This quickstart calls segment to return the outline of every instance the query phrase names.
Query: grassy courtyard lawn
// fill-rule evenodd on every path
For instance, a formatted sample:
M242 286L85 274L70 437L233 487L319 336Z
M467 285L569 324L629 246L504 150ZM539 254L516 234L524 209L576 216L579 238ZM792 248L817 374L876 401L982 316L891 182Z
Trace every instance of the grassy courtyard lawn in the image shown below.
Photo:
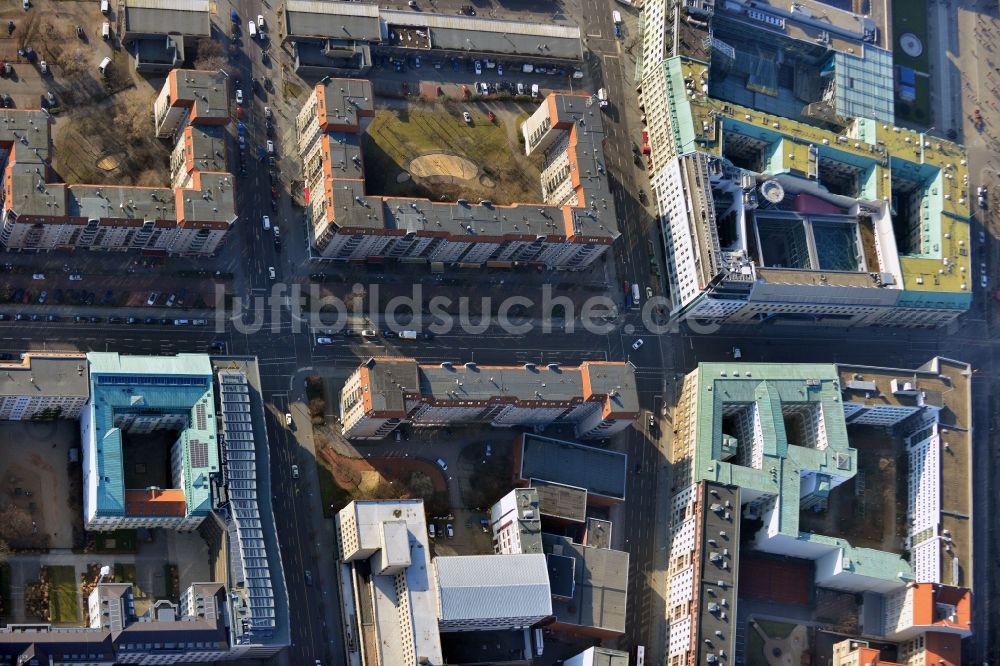
M521 144L510 138L514 135L499 116L496 121L490 122L484 107L474 104L411 103L405 111L380 109L365 132L364 155L368 195L428 197L433 200L465 198L471 201L488 198L498 204L540 201L538 160L525 156ZM464 122L462 111L470 112L472 123ZM413 179L398 178L403 171Z
M50 618L53 623L76 623L80 621L77 599L77 584L74 566L47 566L49 593L49 604Z

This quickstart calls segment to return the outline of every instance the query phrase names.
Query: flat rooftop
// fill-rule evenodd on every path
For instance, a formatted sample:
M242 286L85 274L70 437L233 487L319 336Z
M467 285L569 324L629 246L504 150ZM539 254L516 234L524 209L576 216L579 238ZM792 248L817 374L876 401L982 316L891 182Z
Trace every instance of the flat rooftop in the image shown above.
M618 501L624 501L627 475L627 454L526 433L521 436L521 444L519 478L523 480L536 480L585 490L589 495L598 495ZM542 511L547 511L542 496L542 486L532 483L539 486L539 494Z
M126 37L130 37L176 34L187 36L210 36L210 0L123 0L124 10L124 30Z
M528 55L534 58L547 58L565 60L581 60L583 56L580 27L575 26L456 15L382 9L377 4L336 2L320 2L313 0L288 0L286 4L285 21L288 39L332 39L377 42L388 41L389 32L401 27L421 31L427 34L430 48L451 51Z
M82 354L62 354L28 353L18 362L0 362L0 396L18 396L38 393L45 396L61 396L87 398L90 394L89 370L86 356Z
M502 554L436 557L434 561L438 616L441 621L486 620L515 617L545 617L552 613L551 595L545 557L542 553L528 554Z
M404 410L406 398L433 400L439 404L451 402L465 404L504 402L532 404L539 407L581 403L588 400L597 400L605 402L605 411L612 414L638 412L638 403L633 366L623 363L586 362L577 367L545 366L479 366L473 363L455 364L423 365L412 359L394 357L374 357L361 366L367 380L366 401L370 401L372 410L394 412Z
M587 627L593 627L616 633L625 633L629 554L623 551L595 548L575 543L570 538L549 534L543 534L543 547L546 553L575 559L573 598L569 601L553 599L552 608L558 622Z

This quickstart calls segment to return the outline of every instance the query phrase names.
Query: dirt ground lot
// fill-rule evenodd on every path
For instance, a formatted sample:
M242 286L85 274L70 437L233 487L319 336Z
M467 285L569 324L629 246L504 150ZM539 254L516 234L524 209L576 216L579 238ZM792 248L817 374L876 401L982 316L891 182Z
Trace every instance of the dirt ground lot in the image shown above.
M21 109L48 108L54 119L54 145L53 166L60 179L70 183L166 186L168 178L169 146L152 135L152 104L162 79L145 80L134 75L129 54L118 45L116 34L108 42L100 38L101 24L109 18L113 29L116 25L115 16L103 17L96 2L55 2L51 0L36 0L29 11L20 10L19 3L5 3L0 12L2 24L10 20L16 22L14 32L0 31L0 57L14 65L14 76L0 80L0 90L12 96L15 107ZM108 79L102 78L97 68L103 57L111 57L113 62ZM38 54L35 64L18 57L18 49L30 46ZM49 91L56 95L56 105L50 105L44 97ZM42 75L39 64L43 59L49 66L49 75ZM75 34L77 24L85 31L82 39Z
M366 133L364 143L365 167L368 193L395 196L408 196L453 201L462 198L473 200L488 199L500 204L540 202L542 197L539 184L541 157L525 157L523 145L518 140L520 123L534 107L511 102L441 103L413 101L407 102L392 101L381 106ZM469 112L473 122L468 123L463 119L462 112ZM487 114L492 110L497 120L490 121Z
M0 450L4 451L0 465L0 505L17 508L19 516L30 515L30 521L26 525L27 532L19 544L12 539L12 545L30 546L33 542L53 548L71 548L73 544L73 523L82 499L71 496L81 489L71 488L68 470L68 452L71 447L79 447L79 425L68 420L41 423L13 422L0 425Z

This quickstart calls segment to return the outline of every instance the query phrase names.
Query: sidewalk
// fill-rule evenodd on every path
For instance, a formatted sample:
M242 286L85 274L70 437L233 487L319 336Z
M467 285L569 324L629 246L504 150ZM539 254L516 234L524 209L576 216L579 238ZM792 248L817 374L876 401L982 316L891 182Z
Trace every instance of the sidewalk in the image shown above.
M654 592L653 598L664 600L659 608L650 608L651 622L649 629L649 644L646 648L650 663L665 663L667 656L667 645L668 633L666 595L668 584L670 533L670 502L672 479L669 460L672 448L673 414L671 409L664 418L665 423L661 430L661 438L656 442L658 451L663 458L657 476L654 539L654 553L650 575L650 584ZM674 405L676 387L673 382L668 381L663 401L667 405Z

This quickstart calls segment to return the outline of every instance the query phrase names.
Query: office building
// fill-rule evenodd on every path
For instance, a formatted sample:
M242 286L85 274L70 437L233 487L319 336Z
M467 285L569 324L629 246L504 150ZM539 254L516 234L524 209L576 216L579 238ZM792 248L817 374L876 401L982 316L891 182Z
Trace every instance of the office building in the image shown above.
M949 141L894 125L892 55L884 48L885 28L864 17L813 0L772 2L765 8L746 1L684 3L675 22L665 0L645 2L641 97L649 143L645 147L663 238L673 317L716 323L810 322L830 326L884 325L934 328L952 321L970 307L973 285L970 227L970 188L964 148Z
M509 554L438 557L433 560L439 629L442 633L468 631L513 631L526 629L552 616L552 602L545 556L540 553Z
M67 353L28 352L20 360L0 363L0 420L46 420L59 418L79 419L83 407L90 395L88 365L85 354Z
M598 258L619 236L613 201L606 179L602 144L604 132L598 107L582 96L550 95L524 124L527 152L544 154L543 202L496 205L489 201L474 203L462 200L452 203L421 199L389 197L366 193L361 136L374 105L369 82L335 79L317 85L297 118L310 242L320 258L343 261L396 259L444 266L528 266L564 270L581 270Z
M194 530L212 509L210 478L220 470L212 368L207 356L182 354L175 357L121 356L116 353L91 352L86 359L90 367L91 395L81 417L84 469L84 508L86 529L101 531L141 527L160 527L182 530ZM170 449L170 471L160 475L168 484L147 483L153 476L132 476L132 466L146 467L145 451L152 434L160 431L177 435ZM131 475L134 482L125 481Z
M336 524L341 562L338 573L342 592L345 644L348 662L364 666L388 664L403 666L443 663L438 625L437 604L422 500L397 500L393 501L353 501L336 515Z
M971 462L969 366L938 357L916 370L841 365L740 363L704 363L686 377L674 411L674 442L667 604L669 664L703 663L708 654L734 654L733 634L741 548L810 562L811 587L853 594L863 615L865 636L897 643L902 654L915 655L928 645L950 652L956 664L962 638L968 635L972 555ZM753 535L739 535L740 523L761 525ZM905 542L898 541L897 524L906 525ZM885 464L886 459L904 461L903 468Z
M70 184L51 182L51 117L43 111L0 110L0 147L8 152L5 168L7 195L4 199L0 243L9 250L24 252L85 249L105 251L139 250L149 255L209 256L215 253L236 219L233 176L226 171L225 142L222 129L228 121L228 94L223 74L176 69L170 73L154 106L156 136L172 137L176 143L171 158L171 184L166 187Z
M556 365L478 366L472 362L456 365L452 363L424 364L405 357L373 357L362 364L345 382L340 399L340 417L343 435L350 439L382 439L403 423L416 427L437 427L488 424L494 427L573 425L579 439L604 438L620 431L631 423L639 411L633 366L627 362L585 362L576 368Z

